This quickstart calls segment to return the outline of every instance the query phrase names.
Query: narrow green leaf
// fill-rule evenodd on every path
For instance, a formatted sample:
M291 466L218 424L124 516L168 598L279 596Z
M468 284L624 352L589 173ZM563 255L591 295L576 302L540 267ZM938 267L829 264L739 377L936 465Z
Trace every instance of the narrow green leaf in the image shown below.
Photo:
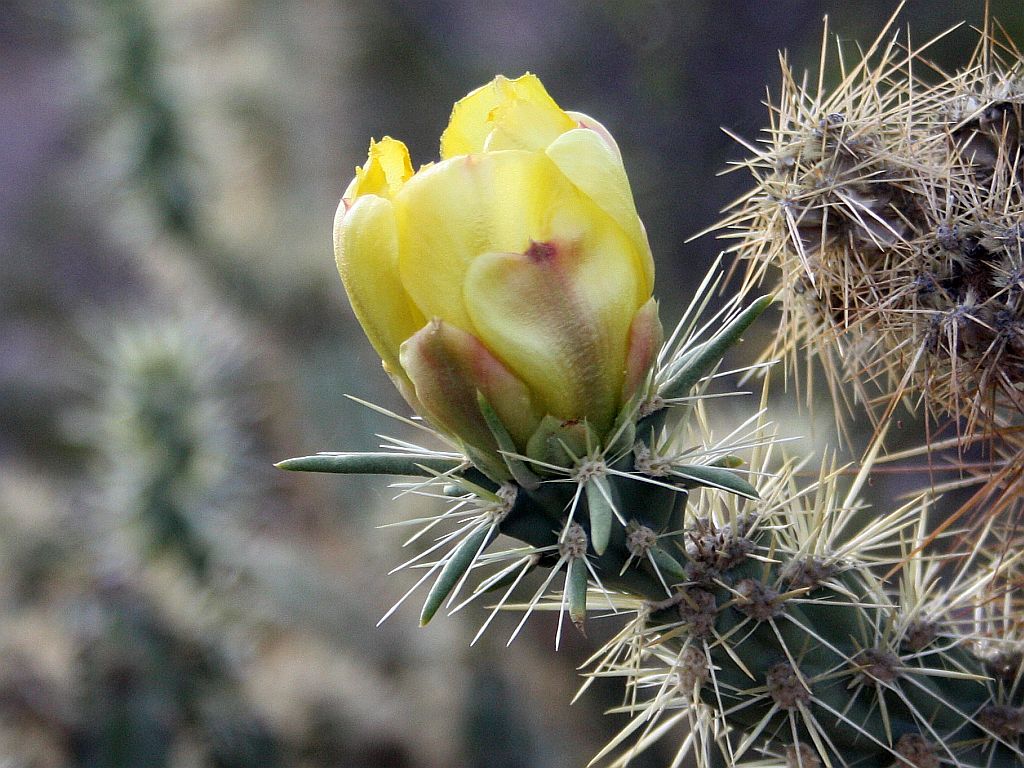
M774 295L766 295L756 300L739 314L727 325L718 331L712 338L690 351L677 365L671 379L662 386L659 393L666 400L686 396L695 385L704 377L709 374L720 361L728 349L737 343L742 335L757 318L774 300Z
M686 574L681 564L668 553L654 545L648 552L654 564L662 575L669 583L686 581Z
M540 484L540 480L527 466L523 461L513 456L519 452L513 439L501 421L497 413L481 393L477 392L478 405L483 416L502 453L501 457L504 461L513 479L521 486L529 490L536 489Z
M326 452L308 456L286 459L274 465L278 468L293 471L353 474L376 474L433 477L444 474L449 476L457 485L461 480L492 492L499 485L461 458L413 453L409 454L390 452L348 452L330 453Z
M583 558L569 560L567 567L567 571L565 587L570 618L578 629L582 632L585 623L587 606L587 569Z
M420 626L426 626L469 568L489 538L496 534L495 526L483 525L465 538L452 553L429 592L422 608L420 616Z
M598 555L603 555L609 542L613 517L615 512L612 500L612 490L606 476L591 476L585 484L585 489L589 513L591 544Z
M459 458L386 452L358 452L344 453L319 453L315 455L286 459L274 465L278 468L291 471L319 472L353 474L376 474L429 476L450 472L457 469L465 463Z
M499 485L512 479L509 470L500 456L490 449L482 449L467 443L462 443L462 449L473 464L495 484Z
M720 467L701 465L673 465L670 470L674 476L683 479L686 487L702 486L715 488L736 494L751 499L759 499L759 494L753 485L730 470Z

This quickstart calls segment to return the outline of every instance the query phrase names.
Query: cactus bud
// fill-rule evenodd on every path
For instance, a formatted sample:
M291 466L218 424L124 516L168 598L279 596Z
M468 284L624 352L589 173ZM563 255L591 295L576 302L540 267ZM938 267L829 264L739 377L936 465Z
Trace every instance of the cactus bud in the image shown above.
M371 145L369 159L345 192L335 223L335 248L339 271L357 317L409 405L447 434L476 451L466 451L489 472L501 465L494 436L477 408L476 392L480 391L521 453L546 415L560 422L579 421L603 441L648 376L661 340L656 304L652 301L653 261L617 149L607 132L592 119L560 110L533 74L512 80L501 77L457 102L441 141L441 161L414 172L405 145L389 137Z

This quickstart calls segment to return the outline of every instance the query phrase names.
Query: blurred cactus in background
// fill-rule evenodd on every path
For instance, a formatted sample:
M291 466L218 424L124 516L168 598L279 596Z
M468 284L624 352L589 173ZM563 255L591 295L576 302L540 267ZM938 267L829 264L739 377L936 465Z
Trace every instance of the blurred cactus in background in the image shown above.
M100 507L115 516L102 539L112 544L112 552L142 552L147 559L168 553L183 560L198 580L209 576L212 543L230 526L231 510L244 509L265 490L240 481L249 475L251 418L256 409L243 392L236 391L239 371L250 362L228 332L225 321L194 316L183 322L146 321L137 325L126 324L95 339L98 373L105 378L102 400L79 426L81 436L95 441L99 476L104 478ZM134 537L134 544L126 547L123 540L125 534Z

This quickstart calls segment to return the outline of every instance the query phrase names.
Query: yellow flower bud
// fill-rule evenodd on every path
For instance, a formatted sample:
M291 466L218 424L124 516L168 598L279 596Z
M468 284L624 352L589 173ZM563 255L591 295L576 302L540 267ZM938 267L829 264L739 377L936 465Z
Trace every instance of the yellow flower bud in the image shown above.
M405 145L389 137L371 144L369 157L346 191L335 220L335 250L340 274L357 317L388 370L412 406L439 429L479 452L495 454L498 442L478 406L477 393L487 401L521 452L543 420L585 422L589 431L602 438L648 374L660 341L660 326L652 299L653 262L618 150L608 131L590 117L560 110L535 76L528 74L512 81L501 76L457 102L441 139L441 160L414 173Z

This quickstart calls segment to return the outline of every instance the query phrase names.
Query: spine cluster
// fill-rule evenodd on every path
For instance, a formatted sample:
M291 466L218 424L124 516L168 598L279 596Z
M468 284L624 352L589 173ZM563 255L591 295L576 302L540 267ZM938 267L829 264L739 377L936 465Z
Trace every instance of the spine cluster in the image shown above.
M786 69L782 92L773 111L773 127L749 164L757 186L724 224L740 240L734 251L748 265L747 281L762 282L770 271L778 280L786 327L774 349L797 360L804 349L820 359L834 391L849 379L857 383L861 400L884 419L898 400L914 405L923 401L930 416L941 422L961 420L963 437L1004 432L1024 416L1024 170L1021 155L1024 67L1017 49L985 32L972 59L960 73L930 83L926 53L881 38L830 92L808 86Z
M954 588L939 586L938 568L920 569L900 550L898 531L919 526L924 500L885 516L880 525L863 527L864 510L847 513L820 509L780 486L742 511L729 504L688 525L684 569L693 576L667 599L647 602L630 628L607 646L595 673L625 677L633 731L646 736L685 716L701 764L713 764L724 755L732 766L759 754L787 766L1014 766L1024 759L1020 741L1024 700L1019 633L988 635L985 621L968 618ZM975 564L952 577L959 590L991 596L1008 573L1000 566ZM899 566L896 579L883 580L887 559L871 555L888 549ZM627 751L615 765L626 765L636 752ZM816 491L833 489L834 479L825 479ZM986 642L1000 648L985 652Z

